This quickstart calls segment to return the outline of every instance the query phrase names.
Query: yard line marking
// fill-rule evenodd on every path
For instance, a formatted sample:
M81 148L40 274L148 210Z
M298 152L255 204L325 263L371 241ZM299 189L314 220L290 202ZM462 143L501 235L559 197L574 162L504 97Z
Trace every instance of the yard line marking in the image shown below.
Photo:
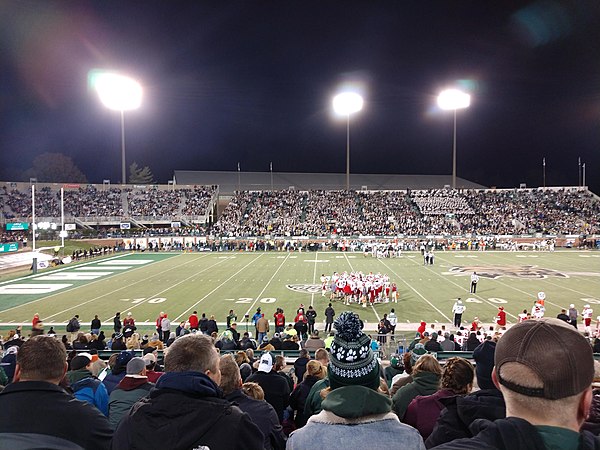
M271 277L265 286L261 291L247 311L246 310L245 314L249 314L252 309L254 309L254 307L269 285L273 280L279 271L283 266L287 260L290 255L288 254Z
M377 260L382 263L387 269L397 277L408 287L414 292L422 299L440 314L445 318L446 318L448 322L452 322L452 320L431 302L426 298L418 291L414 288L403 278L395 271L389 266L381 259ZM421 264L415 261L411 261L416 265L421 266Z
M104 297L129 288L137 284L142 283L154 277L156 275L152 275L134 283L123 286L110 292L105 293L92 299L70 307L64 310L51 315L46 317L48 319L56 316L59 314L75 309L99 299ZM129 273L146 268L148 266L141 266L138 268L132 269ZM75 289L93 284L94 282L73 288ZM161 273L164 273L182 266L178 266ZM73 289L61 292L61 294L74 290ZM103 321L109 321L113 318L111 317ZM203 258L198 258L190 262L196 261ZM97 281L105 280L108 278L105 278ZM121 276L121 273L117 274ZM189 262L184 264L188 264ZM33 302L27 303L29 304Z
M224 285L234 277L263 256L264 256L264 252L257 257L253 259L247 264L241 268L235 273L233 274L199 300L187 309L180 314L179 316L174 319L174 321L178 321L181 317L187 314L188 312L193 310L196 306L202 302L218 289Z
M311 284L315 284L316 282L317 265L318 257L318 252L315 252L314 268L313 275L313 283ZM311 301L310 305L313 306L314 306L314 299L315 293L311 293Z
M68 270L72 270L73 268L72 266L68 266L63 268L54 270L50 272L43 272L36 275L28 275L20 278L8 280L0 283L2 285L16 282L26 280L33 280L49 273L57 273L62 272ZM104 261L114 261L115 259L125 257L134 253L126 253L124 254L118 255L101 260L96 260L81 264L77 265L77 268L79 268L98 263Z

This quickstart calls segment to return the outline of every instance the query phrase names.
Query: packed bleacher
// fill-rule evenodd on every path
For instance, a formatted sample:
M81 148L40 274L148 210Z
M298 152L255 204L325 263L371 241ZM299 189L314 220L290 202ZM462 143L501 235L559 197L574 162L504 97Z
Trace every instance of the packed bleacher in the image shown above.
M243 191L235 193L208 233L221 237L290 237L371 236L476 235L504 235L541 233L549 235L596 234L600 229L600 201L586 189L543 189L481 190L452 190L448 189L396 191L337 191L317 190ZM65 190L65 215L86 221L92 218L104 218L115 223L123 219L133 218L150 224L156 221L169 222L204 217L205 222L217 200L218 186L201 186L173 189L96 187L87 186ZM2 211L6 220L31 217L31 192L4 188ZM46 186L36 191L36 217L60 217L60 192Z

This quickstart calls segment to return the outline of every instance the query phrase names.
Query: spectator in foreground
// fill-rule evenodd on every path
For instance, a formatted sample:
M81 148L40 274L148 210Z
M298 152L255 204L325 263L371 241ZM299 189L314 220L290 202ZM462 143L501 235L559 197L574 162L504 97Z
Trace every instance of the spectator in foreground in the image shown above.
M34 448L65 448L110 449L112 433L107 419L95 407L75 399L58 386L67 371L66 351L62 343L53 337L41 335L32 338L23 344L18 354L14 382L5 388L0 394L0 447L13 449Z
M71 371L67 372L67 377L74 394L75 398L88 403L96 407L103 415L108 416L108 402L109 398L107 390L104 384L94 376L91 371L92 362L92 355L88 353L80 353L71 360Z
M247 378L247 382L255 382L259 384L264 391L265 399L268 403L272 405L276 412L281 423L283 419L283 415L284 409L288 406L289 402L290 389L288 384L285 379L276 372L275 365L271 353L265 353L260 357L257 372Z
M475 422L472 427L477 434L472 438L456 440L437 447L441 449L479 449L483 448L514 449L537 449L558 448L589 449L600 448L600 438L587 431L580 432L580 428L584 422L592 401L592 382L594 378L594 360L590 345L582 335L559 319L546 318L534 321L530 320L517 324L510 328L498 342L495 353L495 366L492 375L493 381L503 394L506 405L506 419L498 419L493 422L482 420Z
M264 438L263 446L265 450L276 449L285 449L285 438L277 414L271 405L264 400L264 393L262 400L251 398L242 392L242 381L239 368L232 354L221 356L220 362L221 378L220 386L223 391L225 399L237 405L243 412L247 413L260 430ZM256 383L255 388L263 390Z
M142 358L138 357L134 357L127 363L126 370L126 375L119 383L110 395L109 406L109 421L112 428L115 429L124 415L128 413L132 405L142 398L145 397L154 386L148 379L146 375L146 361Z
M295 413L294 420L296 428L302 428L306 423L307 419L304 412L305 402L312 387L317 381L321 380L327 376L327 369L321 365L319 361L312 360L307 363L306 370L303 379L295 388L290 395L290 406Z
M360 322L356 313L344 312L336 319L334 326L337 331L332 347L328 376L330 383L330 389L322 403L323 410L318 414L310 417L304 427L293 432L289 437L286 448L290 450L306 450L332 448L376 448L381 448L424 449L422 438L415 429L401 423L391 409L391 401L388 397L379 393L380 379L380 367L370 347L370 339L362 331Z
M427 354L423 354L416 362L413 367L412 374L413 381L400 388L393 397L393 409L402 420L411 401L418 395L430 395L434 393L439 389L439 385L442 369L439 363L433 355ZM414 351L418 351L418 346L416 346Z
M194 448L209 448L213 450L245 449L252 450L261 448L263 444L263 436L250 417L221 397L219 386L221 379L218 354L209 336L198 334L190 334L175 340L165 357L165 371L148 397L137 403L121 421L115 432L113 440L113 450L126 449L141 449L156 448L188 450Z
M445 406L440 400L447 397L468 394L471 390L473 386L474 376L474 368L472 364L464 358L454 357L447 360L442 373L440 390L433 394L428 396L417 396L410 404L404 417L403 422L416 428L420 433L424 440L428 438L432 431L441 412Z

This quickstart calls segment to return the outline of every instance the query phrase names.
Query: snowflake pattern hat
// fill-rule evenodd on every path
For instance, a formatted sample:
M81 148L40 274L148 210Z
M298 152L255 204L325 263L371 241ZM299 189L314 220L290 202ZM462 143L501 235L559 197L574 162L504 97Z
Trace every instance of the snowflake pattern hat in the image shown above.
M378 389L380 382L379 365L371 348L371 339L362 332L362 324L358 316L351 312L344 312L334 321L334 327L337 331L331 346L329 369L329 377L331 390L344 386L357 385Z

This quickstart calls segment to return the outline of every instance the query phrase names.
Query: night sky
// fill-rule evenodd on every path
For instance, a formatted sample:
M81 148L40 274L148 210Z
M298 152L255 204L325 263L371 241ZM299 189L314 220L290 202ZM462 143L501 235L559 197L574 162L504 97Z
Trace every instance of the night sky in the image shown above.
M442 88L459 86L472 94L472 107L458 112L458 176L488 186L515 187L524 182L530 187L542 186L542 158L546 158L546 185L578 185L578 156L586 166L586 181L593 191L600 194L600 4L597 0L545 1L478 0L412 1L242 1L2 0L0 4L0 180L12 180L42 152L61 152L71 157L91 182L120 181L120 114L105 108L88 85L88 72L93 69L115 69L135 78L145 87L142 108L126 114L127 161L150 166L158 182L166 183L175 170L236 170L238 161L242 171L268 171L271 160L275 172L345 172L346 121L332 115L331 100L340 85L350 83L363 89L366 107L351 119L351 171L357 173L450 174L452 165L452 112L438 110L435 98Z

